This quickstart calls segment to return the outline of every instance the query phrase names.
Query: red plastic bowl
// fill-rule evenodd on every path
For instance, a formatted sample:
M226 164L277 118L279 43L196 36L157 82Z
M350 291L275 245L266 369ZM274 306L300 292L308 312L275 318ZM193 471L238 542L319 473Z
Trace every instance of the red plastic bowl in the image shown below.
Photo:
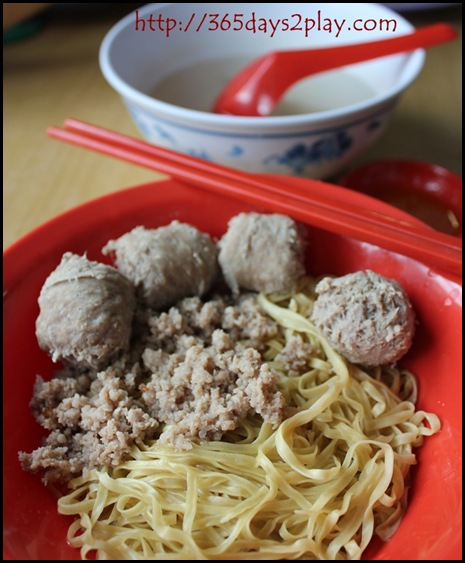
M461 236L462 232L462 178L445 168L428 162L411 160L383 160L368 163L353 170L344 176L339 183L342 185L377 198L405 211L440 231Z
M36 373L51 376L53 363L38 347L35 336L35 320L38 313L37 297L44 280L56 266L65 251L86 252L91 260L105 260L100 251L106 242L141 224L150 227L164 225L175 219L189 223L218 237L225 232L228 219L241 211L249 211L256 208L222 197L205 193L174 181L164 181L132 188L92 201L66 213L40 227L7 249L4 254L4 434L3 446L4 493L4 559L65 560L79 559L80 553L67 545L66 532L71 520L57 513L56 500L51 491L44 487L39 476L30 475L21 469L17 455L18 450L30 451L39 445L42 431L31 415L28 406ZM337 275L368 268L399 281L409 294L417 313L419 324L414 344L404 363L417 373L419 380L419 408L435 412L442 421L442 432L427 439L418 453L418 465L414 468L410 502L404 518L394 537L386 543L373 542L364 555L365 559L388 560L461 560L461 378L461 284L459 280L444 277L418 262L370 245L309 227L308 269L310 274L329 273ZM374 200L374 206L382 210L384 203Z

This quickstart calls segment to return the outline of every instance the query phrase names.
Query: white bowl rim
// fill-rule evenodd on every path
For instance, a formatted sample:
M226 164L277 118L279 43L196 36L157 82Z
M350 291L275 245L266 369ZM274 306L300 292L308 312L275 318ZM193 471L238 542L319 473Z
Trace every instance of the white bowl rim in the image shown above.
M159 100L132 87L116 73L110 62L109 52L113 43L123 29L133 23L134 10L116 23L106 34L99 49L99 62L102 74L109 84L125 99L152 111L161 113L174 119L218 126L252 126L262 129L285 125L317 124L323 121L352 117L357 113L364 112L389 101L398 96L416 79L423 67L426 54L424 49L417 49L405 55L409 59L409 63L403 71L399 82L393 87L365 101L335 109L318 112L279 116L255 116L251 117L222 114L218 114L187 108ZM174 5L176 3L150 3L140 8L141 16L154 10ZM396 12L381 4L376 4L377 7L401 19L407 28L413 31L415 28L411 23Z

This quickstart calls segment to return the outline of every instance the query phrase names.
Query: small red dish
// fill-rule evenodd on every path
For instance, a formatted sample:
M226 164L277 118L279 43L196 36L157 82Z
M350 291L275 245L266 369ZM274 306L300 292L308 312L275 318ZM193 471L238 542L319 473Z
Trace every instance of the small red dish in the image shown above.
M118 191L75 208L42 225L4 251L3 326L3 500L4 560L71 560L80 558L79 551L69 546L66 535L70 520L57 512L57 503L52 491L43 486L39 476L23 472L18 461L18 450L29 451L39 446L42 432L30 413L29 406L36 374L50 377L54 367L49 357L39 349L35 335L35 320L38 314L37 299L42 285L65 251L88 254L89 259L106 261L100 250L110 238L116 238L140 224L149 228L168 224L174 219L191 224L217 238L225 232L230 218L242 211L263 210L219 195L209 194L172 179ZM462 531L461 507L462 477L461 447L462 441L462 399L461 336L462 316L460 280L435 272L419 262L372 245L309 227L308 270L310 275L329 274L340 275L367 268L387 277L397 279L407 292L417 313L418 327L413 346L402 363L417 374L419 385L418 408L437 413L443 426L438 434L428 437L418 452L418 462L413 471L408 509L397 531L388 542L373 541L363 555L365 560L460 560ZM374 209L386 208L382 202L373 199ZM393 209L398 218L408 218L404 212ZM299 179L287 179L298 185ZM362 195L354 193L354 201Z
M440 231L450 234L461 236L462 232L462 178L449 170L440 166L423 161L401 160L382 160L368 163L349 172L340 180L339 184L375 197L407 212Z

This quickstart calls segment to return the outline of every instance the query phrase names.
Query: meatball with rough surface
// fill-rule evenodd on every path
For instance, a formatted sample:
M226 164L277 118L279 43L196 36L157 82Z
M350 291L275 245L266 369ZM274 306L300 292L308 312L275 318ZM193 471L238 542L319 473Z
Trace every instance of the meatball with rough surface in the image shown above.
M208 234L202 232L190 225L174 221L167 226L151 229L139 226L115 240L109 241L103 250L104 255L114 252L116 267L135 284L140 298L150 307L159 310L172 305L182 298L190 296L202 296L210 289L218 273L218 249Z
M303 227L287 216L276 214L242 213L230 219L227 231L219 243L220 250L219 261L226 281L233 293L237 294L241 288L268 293L283 291L291 291L305 274L304 257L305 244Z
M59 265L49 276L42 287L38 301L40 310L36 323L36 334L40 347L51 355L54 361L63 360L71 364L98 369L103 367L120 352L127 349L130 341L133 317L136 303L134 289L130 281L114 268L101 263L88 260L86 256L80 256L67 251L63 256Z
M324 278L315 286L318 296L313 309L312 320L336 350L351 362L369 367L393 364L403 356L410 348L415 330L415 315L407 294L397 282L383 277L368 270L350 274L337 278Z

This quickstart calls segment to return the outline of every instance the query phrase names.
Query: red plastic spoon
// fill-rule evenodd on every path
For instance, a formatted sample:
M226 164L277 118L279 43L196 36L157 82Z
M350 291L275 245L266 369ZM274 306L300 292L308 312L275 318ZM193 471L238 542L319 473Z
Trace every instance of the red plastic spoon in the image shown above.
M311 75L352 64L394 54L431 46L452 40L457 36L456 30L448 24L438 23L417 30L409 34L370 42L345 45L335 47L286 51L275 51L262 56L248 65L227 84L215 101L212 111L219 113L246 116L269 116L285 92L296 82Z

